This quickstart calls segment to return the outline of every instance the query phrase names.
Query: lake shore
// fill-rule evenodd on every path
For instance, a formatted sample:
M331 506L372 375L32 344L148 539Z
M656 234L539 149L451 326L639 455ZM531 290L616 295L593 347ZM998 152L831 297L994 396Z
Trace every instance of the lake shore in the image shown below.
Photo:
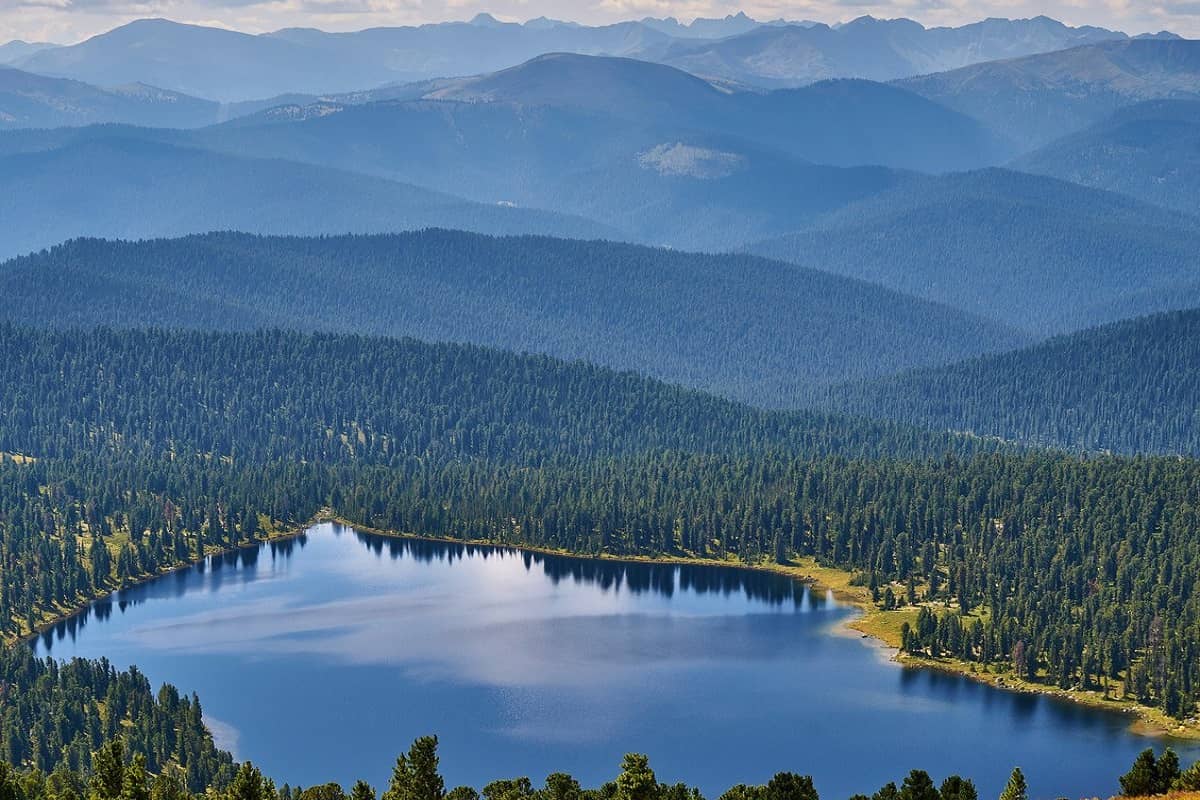
M918 608L908 607L885 612L873 602L868 588L853 584L851 573L817 564L813 558L801 558L784 565L768 561L750 565L737 560L680 556L648 556L578 553L560 549L482 539L461 539L413 534L371 527L341 517L327 508L302 524L284 527L266 526L264 534L235 547L207 548L205 557L220 556L248 547L298 538L319 523L335 523L383 537L509 549L568 558L595 559L634 564L667 564L732 568L779 574L829 591L835 599L860 611L856 617L839 624L836 632L873 640L887 653L887 660L901 666L938 670L958 675L1004 690L1043 695L1099 709L1133 716L1129 730L1142 736L1200 740L1200 723L1181 723L1158 710L1127 699L1108 697L1097 691L1058 688L1016 678L1010 672L996 673L978 664L954 659L916 656L900 651L902 623L914 624ZM125 586L101 592L73 607L42 616L33 630L14 637L10 641L31 641L64 621L85 611L92 603L126 589L196 565L200 559L180 563L130 581Z
M1157 709L1139 704L1129 699L1106 697L1099 691L1062 689L1017 678L1008 672L998 674L985 669L979 664L956 659L923 657L901 652L901 627L905 621L915 625L917 609L910 607L885 612L873 602L868 588L852 584L852 573L819 565L811 558L798 559L788 564L769 562L750 564L730 559L723 560L683 556L627 556L608 554L582 554L560 549L498 542L484 539L465 540L409 534L374 528L331 515L325 520L386 537L506 548L561 557L597 559L628 563L650 563L728 567L779 574L828 590L837 600L858 610L860 614L838 626L841 632L871 639L888 651L887 660L902 666L937 670L966 677L1002 690L1043 695L1107 711L1134 716L1129 730L1146 737L1200 740L1200 724L1181 723Z

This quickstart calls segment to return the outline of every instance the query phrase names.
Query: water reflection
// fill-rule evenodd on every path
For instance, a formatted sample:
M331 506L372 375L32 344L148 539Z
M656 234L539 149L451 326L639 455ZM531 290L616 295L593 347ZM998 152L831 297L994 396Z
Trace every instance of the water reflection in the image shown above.
M383 785L396 753L416 736L436 731L442 738L448 782L479 785L498 777L567 770L591 785L611 778L624 751L649 752L664 780L689 779L714 797L736 782L763 782L781 768L813 773L824 798L872 791L918 766L939 777L954 771L975 777L984 796L998 794L1011 767L1020 764L1030 779L1034 797L1115 793L1115 775L1146 742L1127 733L1127 719L1039 696L1005 693L955 675L896 668L855 637L829 635L830 627L853 612L783 576L735 568L570 558L505 548L380 537L330 524L300 537L229 553L168 577L122 591L40 636L33 647L58 656L108 657L119 666L137 663L147 675L199 693L223 737L281 781L306 784L364 777ZM1200 754L1184 747L1184 761Z
M371 551L378 555L386 554L393 560L409 558L418 562L452 564L457 560L494 557L518 558L528 571L538 570L554 584L565 581L584 586L596 586L605 591L628 591L634 594L652 593L669 598L679 591L701 594L715 593L727 596L738 594L751 601L774 605L816 608L826 605L826 597L809 592L806 586L784 576L761 571L727 566L618 561L614 559L588 559L494 546L381 536L335 525L331 528L338 536L350 532Z

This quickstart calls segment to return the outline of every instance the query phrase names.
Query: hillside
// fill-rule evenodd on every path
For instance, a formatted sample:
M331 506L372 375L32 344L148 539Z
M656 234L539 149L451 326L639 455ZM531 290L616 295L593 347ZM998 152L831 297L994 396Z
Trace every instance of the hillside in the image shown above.
M115 88L101 88L77 81L42 76L0 65L0 130L19 128L47 128L63 126L80 126L101 123L120 123L164 127L197 127L218 122L219 108L216 103L142 84L133 83Z
M986 63L947 72L902 80L896 84L979 120L1029 150L1099 122L1122 107L1153 99L1200 99L1200 41L1176 39L1137 39L1111 42L1011 60Z
M72 143L46 151L0 157L0 216L6 223L0 231L0 259L35 251L80 236L134 239L172 236L230 229L254 233L293 234L389 233L432 227L444 227L496 234L535 233L584 238L613 238L616 231L585 220L548 212L474 203L417 187L333 169L273 159L247 159L123 136L121 130L98 129L77 134Z
M254 147L261 157L248 158L205 149L192 133L112 126L0 133L0 186L12 189L0 204L24 224L0 232L0 253L8 256L77 236L122 237L166 236L220 229L267 233L391 232L434 226L493 233L540 233L575 238L603 238L709 251L727 250L793 230L798 223L913 179L909 173L875 167L839 168L809 164L718 137L693 137L629 146L628 154L604 155L602 142L569 167L548 151L532 147L489 172L486 159L414 162L387 144L389 127L364 131L358 156L343 158L331 148L332 168L281 159L264 147ZM95 200L88 213L67 216L51 213L65 182L71 182L74 198ZM442 187L440 192L348 171L355 166ZM474 152L492 146L481 133L479 140L457 143ZM451 186L483 199L477 203L447 195ZM287 155L302 158L313 152L301 146ZM174 177L171 181L150 180L155 171ZM559 209L566 213L541 212L537 207ZM313 186L315 191L295 192L298 186ZM240 189L231 195L221 182Z
M127 244L82 240L0 266L5 318L48 325L174 326L243 330L269 326L415 336L426 340L466 342L592 361L768 405L787 405L812 384L950 361L1014 346L1023 340L1004 327L856 281L747 256L706 256L616 244L537 238L493 238L459 232L431 231L380 237L272 238L221 234Z
M1083 131L1052 143L1016 161L1013 166L1024 171L1051 176L1083 185L1122 193L1145 201L1190 214L1200 212L1200 112L1200 101L1162 100L1143 103L1119 111L1108 119Z
M1077 450L1200 455L1200 309L1145 317L1061 337L1024 349L941 368L914 371L879 380L835 387L819 395L819 407L942 429L961 431Z
M583 110L636 123L639 128L672 133L702 132L732 136L798 158L822 164L848 166L869 164L934 171L966 168L991 163L1003 153L1003 145L975 121L906 90L862 80L827 81L800 89L760 92L716 87L679 69L635 60L559 53L543 56L496 74L448 82L425 94L425 99Z
M995 169L940 177L905 185L834 212L792 234L751 247L752 252L877 283L1018 327L1038 335L1077 330L1128 316L1192 306L1196 297L1180 291L1195 283L1195 254L1200 248L1200 223L1193 217L1177 214L1124 197L1043 177Z

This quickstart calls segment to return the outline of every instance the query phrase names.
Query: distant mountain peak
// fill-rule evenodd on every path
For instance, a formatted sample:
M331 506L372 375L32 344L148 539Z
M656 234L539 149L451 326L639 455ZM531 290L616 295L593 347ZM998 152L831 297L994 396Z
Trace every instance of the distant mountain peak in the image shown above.
M471 19L469 24L479 27L497 28L502 27L506 24L497 19L491 14L487 12L480 12Z

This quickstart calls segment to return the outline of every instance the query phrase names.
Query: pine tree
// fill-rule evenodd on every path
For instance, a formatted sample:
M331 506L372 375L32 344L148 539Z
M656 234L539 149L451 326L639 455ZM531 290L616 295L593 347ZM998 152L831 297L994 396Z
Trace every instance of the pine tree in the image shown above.
M1028 791L1025 778L1019 766L1013 770L1007 783L1000 797L1000 800L1027 800L1028 796Z
M658 793L658 786L655 775L649 766L647 756L643 754L629 753L624 756L622 764L622 770L616 781L617 787L616 800L655 800Z
M923 770L913 769L904 780L899 792L899 800L940 800L938 792L929 774Z
M944 780L939 791L941 800L978 800L978 793L974 783L970 780L957 775L951 775Z
M130 765L125 768L120 796L120 800L150 800L150 792L146 767L146 756L140 753L135 755Z
M90 795L97 800L119 800L124 784L124 749L122 739L114 738L100 747L92 756L92 777L90 787Z
M1167 748L1159 758L1156 767L1156 784L1154 794L1165 794L1170 791L1176 780L1180 779L1180 763L1177 755L1171 748Z
M250 761L242 763L237 772L226 793L227 800L267 800L263 777L261 773Z
M366 782L362 780L358 780L354 784L351 790L350 796L350 800L376 800L376 794L374 789Z
M1147 748L1139 754L1129 772L1119 778L1122 794L1127 797L1143 797L1157 794L1159 780L1157 763L1153 749Z

